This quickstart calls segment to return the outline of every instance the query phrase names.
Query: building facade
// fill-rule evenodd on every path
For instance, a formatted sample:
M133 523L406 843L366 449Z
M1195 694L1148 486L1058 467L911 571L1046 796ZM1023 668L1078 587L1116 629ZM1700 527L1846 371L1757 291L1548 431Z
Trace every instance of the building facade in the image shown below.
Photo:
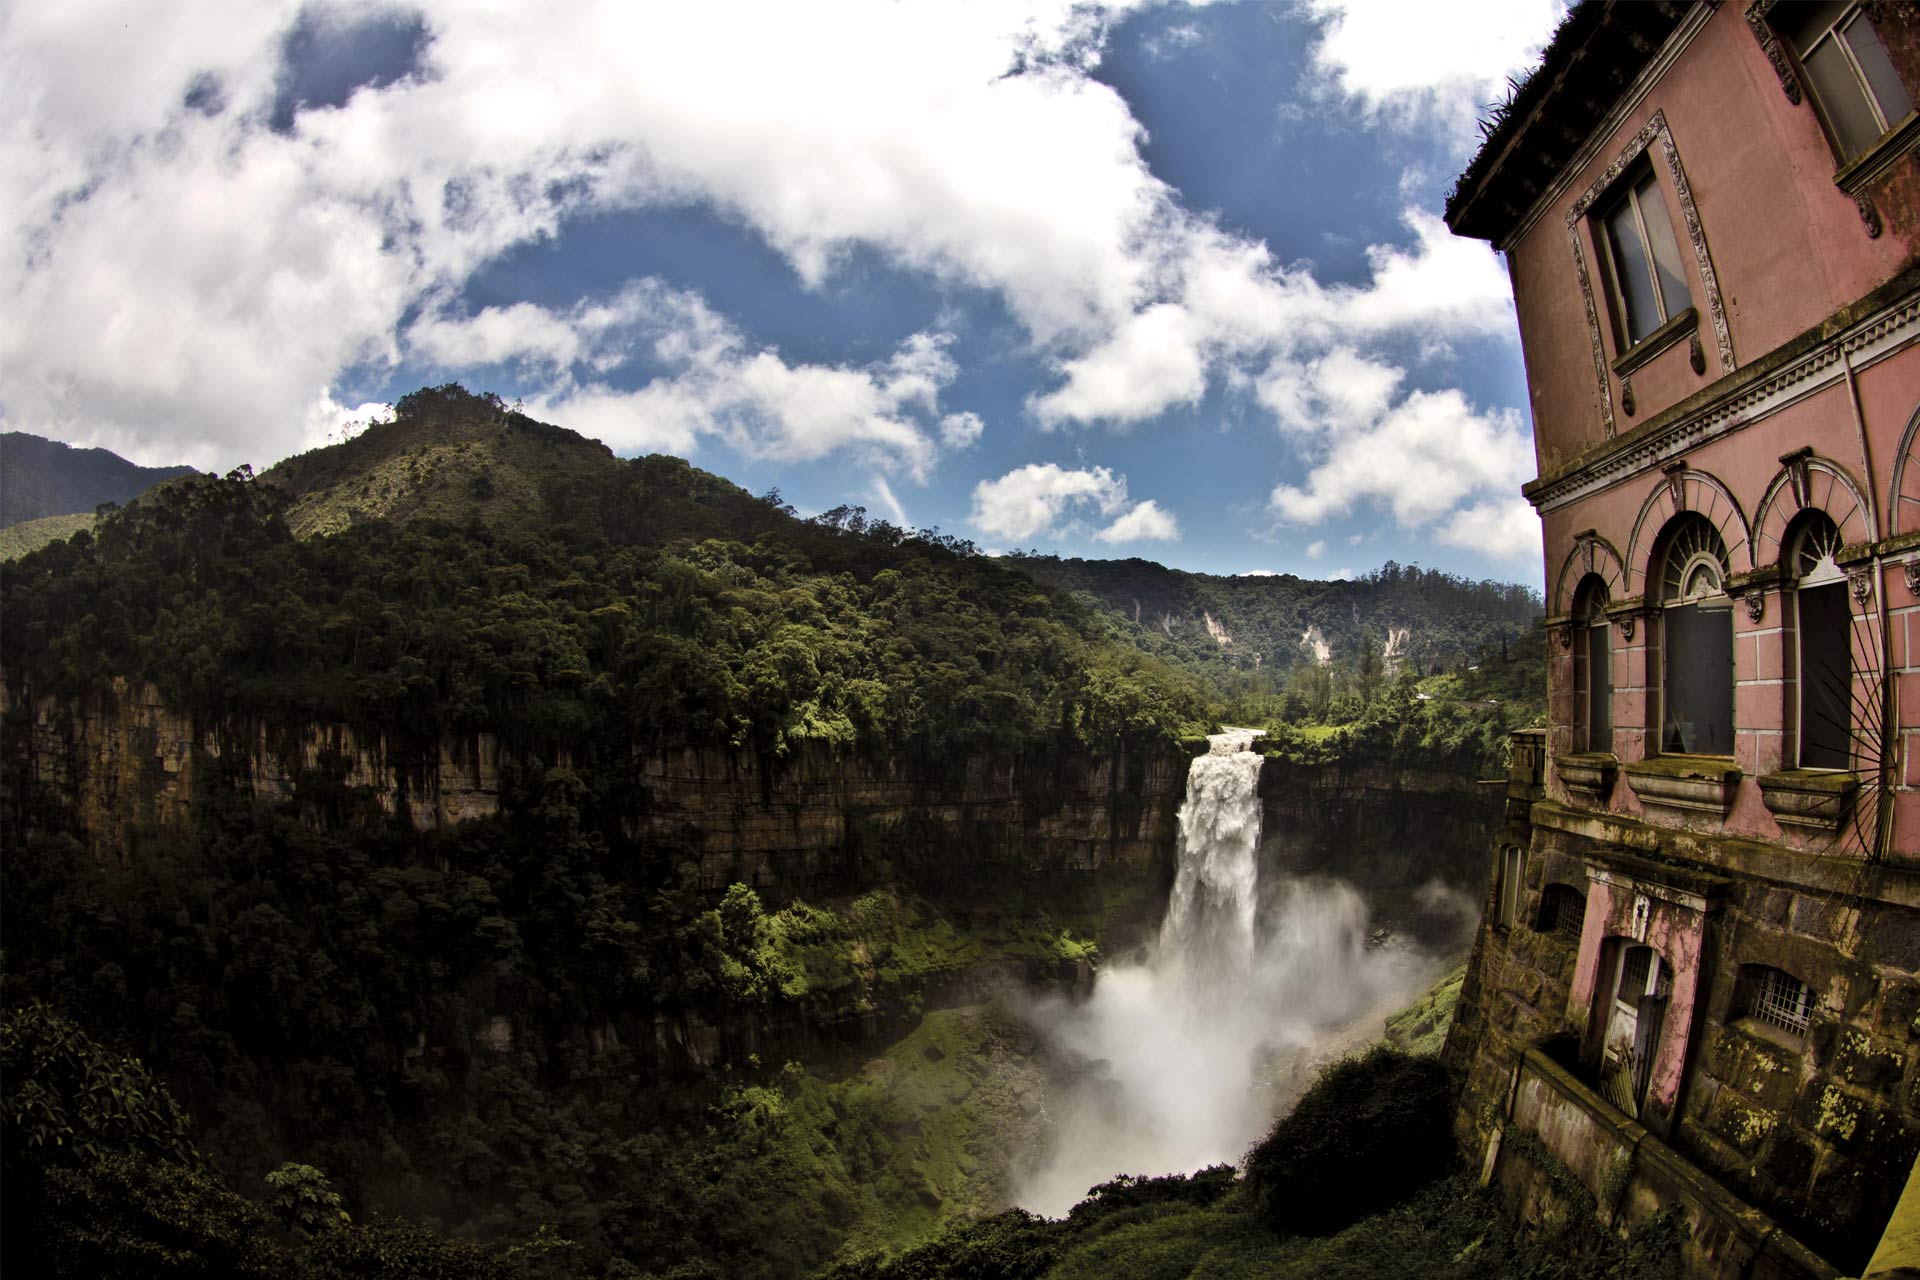
M1551 663L1548 726L1518 735L1492 893L1447 1053L1467 1074L1460 1134L1523 1212L1564 1212L1575 1182L1623 1228L1669 1206L1689 1217L1694 1269L1718 1276L1828 1274L1865 1265L1920 1150L1920 476L1920 5L1760 0L1674 4L1587 0L1570 14L1535 75L1516 91L1448 203L1449 227L1507 255L1526 365L1540 475L1525 490L1542 518Z

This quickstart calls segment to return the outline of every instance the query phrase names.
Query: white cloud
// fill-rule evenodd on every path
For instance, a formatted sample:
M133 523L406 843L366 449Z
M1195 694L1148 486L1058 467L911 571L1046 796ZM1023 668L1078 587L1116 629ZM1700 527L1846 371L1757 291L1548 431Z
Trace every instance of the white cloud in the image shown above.
M1424 116L1471 144L1473 120L1481 108L1504 92L1504 78L1529 70L1566 8L1559 0L1480 0L1469 13L1445 4L1410 4L1400 0L1304 0L1307 11L1324 23L1321 37L1313 45L1314 66L1335 92L1358 99L1367 110L1406 124Z
M1356 575L1354 569L1343 567L1329 571L1325 576L1325 581L1353 581Z
M584 300L563 313L524 303L457 318L432 311L406 330L410 350L452 371L508 363L543 365L549 388L530 400L530 411L599 438L618 450L660 449L690 454L704 437L722 438L748 457L809 462L844 450L880 468L924 481L938 453L940 442L966 433L939 416L939 394L956 373L945 334L915 333L888 359L868 367L788 364L774 349L757 348L698 295L649 278L631 282L608 300ZM635 390L618 390L599 379L642 353L669 370ZM575 383L576 366L590 374L588 382Z
M1480 552L1488 556L1538 564L1541 551L1542 530L1540 520L1530 505L1519 496L1484 501L1459 511L1439 528L1438 535L1442 542Z
M1247 570L1236 576L1255 577L1266 577L1279 576L1278 571L1267 569L1258 569L1254 570Z
M1497 545L1499 539L1519 536L1511 515L1514 495L1534 469L1531 442L1514 411L1477 412L1457 390L1438 392L1415 391L1371 423L1326 438L1322 460L1310 470L1303 485L1279 484L1271 495L1271 507L1281 520L1296 524L1317 524L1365 505L1384 506L1402 527L1419 529L1447 520L1466 506L1479 513L1443 525L1442 537L1457 544L1518 556L1518 552ZM1537 548L1537 527L1529 549Z
M973 492L972 523L985 534L1016 541L1052 532L1065 511L1071 506L1091 506L1104 515L1113 515L1127 505L1126 481L1104 467L1068 470L1053 463L1025 465L995 480L978 482Z
M940 421L940 432L942 441L948 448L956 450L968 448L977 443L983 433L984 425L979 415L969 410L947 415Z
M766 239L807 282L822 283L856 247L941 280L996 291L1062 376L1033 407L1045 422L1132 422L1200 397L1213 376L1403 327L1479 333L1506 324L1505 285L1482 248L1448 243L1414 214L1411 248L1376 251L1372 285L1329 289L1186 210L1141 156L1142 131L1118 92L1088 76L1110 14L1063 0L999 0L971 6L630 6L616 2L492 10L426 0L423 72L299 114L285 133L265 127L284 36L300 6L188 0L157 21L78 4L25 6L0 31L0 181L13 196L0 220L0 291L16 319L0 336L7 425L95 439L148 460L267 460L297 443L313 388L393 366L409 348L465 368L506 361L557 377L549 399L610 416L620 396L603 386L561 386L559 369L598 369L624 358L622 296L564 307L502 306L462 320L449 302L482 264L588 213L700 202ZM927 463L897 414L924 411L949 377L944 349L907 342L889 373L742 359L740 404L790 392L804 403L754 440L771 456L814 456L815 445L891 454L908 471ZM730 414L699 411L711 398L683 385L628 398L653 417L634 437L687 440ZM219 110L183 106L190 85L217 83ZM372 10L350 5L327 11L344 23ZM960 448L969 423L939 433Z
M1156 501L1150 499L1141 502L1093 535L1097 540L1113 544L1138 541L1178 541L1181 535L1175 515L1159 507Z
M713 439L775 462L844 457L885 477L925 480L942 456L981 439L981 418L939 404L957 373L943 332L916 332L875 363L800 362L751 339L697 296L639 280L607 296L461 310L464 286L507 250L562 235L571 217L693 205L727 219L780 252L804 284L823 286L856 251L945 284L995 293L1056 376L1028 404L1042 425L1137 424L1224 386L1265 406L1316 460L1304 484L1275 491L1276 512L1339 510L1367 501L1467 547L1508 538L1518 425L1461 410L1496 455L1484 465L1443 456L1425 490L1362 472L1398 448L1444 454L1418 426L1450 392L1407 392L1409 374L1380 354L1384 342L1435 352L1460 339L1513 333L1507 277L1485 245L1452 240L1432 213L1407 207L1403 243L1370 248L1367 280L1339 286L1194 212L1145 163L1142 128L1118 92L1090 76L1113 12L1065 0L990 0L967 6L630 5L607 0L558 6L482 7L428 0L417 6L429 38L419 73L298 114L283 132L267 127L286 33L306 7L298 1L184 0L156 16L85 3L19 6L0 33L0 293L14 322L0 327L4 425L115 448L142 462L266 463L339 430L346 390L412 359L452 370L513 369L532 411L627 449L695 450ZM1447 7L1308 0L1323 29L1313 55L1326 81L1390 122L1440 112L1514 68L1552 24L1552 0L1466 21ZM1054 472L1071 490L975 489L976 524L1011 540L1098 512L1102 535L1173 536L1178 522L1152 503L1112 505L1095 469ZM345 25L379 10L372 0L347 0L324 11ZM637 389L618 372L642 357L659 374ZM193 85L217 85L213 108L185 104Z
M905 511L884 476L876 474L872 477L874 498L886 512L889 519L895 524L903 528L911 528L911 523Z
M1323 540L1314 540L1305 549L1306 558L1317 560L1324 555L1327 543Z

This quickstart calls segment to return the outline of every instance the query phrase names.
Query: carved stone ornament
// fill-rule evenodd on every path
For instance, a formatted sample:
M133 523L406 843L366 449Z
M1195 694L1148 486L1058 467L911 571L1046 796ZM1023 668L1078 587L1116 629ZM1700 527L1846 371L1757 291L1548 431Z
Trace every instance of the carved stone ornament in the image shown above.
M1704 352L1696 330L1689 338L1689 366L1696 375L1704 375L1706 365Z
M1573 648L1574 632L1574 626L1570 624L1557 628L1560 646L1564 650L1569 651Z
M1590 575L1594 572L1595 558L1595 540L1590 536L1583 540L1582 547L1584 558L1585 572Z
M1743 598L1751 622L1758 623L1763 619L1765 610L1765 596L1763 592L1757 590L1749 591Z
M1802 92L1796 76L1766 17L1775 0L1755 0L1743 13L1752 33L1771 64L1789 101L1796 105L1802 103Z
M1634 638L1636 627L1636 620L1631 614L1619 620L1618 627L1623 640L1630 641Z
M1621 404L1623 412L1629 417L1633 417L1636 412L1635 399L1630 377L1623 377L1621 381Z
M1910 559L1902 564L1904 580L1909 592L1920 595L1920 559Z
M1856 206L1869 238L1877 238L1882 234L1883 226L1881 219L1870 199L1863 193L1853 196Z
M1676 513L1687 511L1684 477L1688 466L1685 462L1679 462L1662 469L1671 501Z
M1872 579L1869 571L1863 569L1849 572L1847 576L1852 596L1857 601L1864 604L1872 597Z

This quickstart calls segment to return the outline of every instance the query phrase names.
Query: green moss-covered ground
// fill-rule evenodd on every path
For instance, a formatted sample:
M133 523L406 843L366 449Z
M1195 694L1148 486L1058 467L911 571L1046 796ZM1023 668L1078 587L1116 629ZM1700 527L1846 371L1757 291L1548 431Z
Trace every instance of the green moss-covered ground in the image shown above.
M1388 1017L1385 1026L1385 1039L1388 1044L1406 1053L1418 1055L1437 1054L1444 1043L1465 976L1466 967L1464 961L1449 971L1404 1009Z

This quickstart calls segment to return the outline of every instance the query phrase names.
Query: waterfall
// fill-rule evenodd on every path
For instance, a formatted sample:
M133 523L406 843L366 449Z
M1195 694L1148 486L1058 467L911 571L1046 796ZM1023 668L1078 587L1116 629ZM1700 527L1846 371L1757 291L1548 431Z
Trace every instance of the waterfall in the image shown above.
M1259 874L1261 757L1250 749L1258 730L1231 730L1210 737L1211 750L1191 763L1185 800L1178 815L1177 878L1155 943L1145 962L1105 967L1085 1005L1044 1000L1031 1011L1053 1054L1082 1067L1073 1084L1047 1101L1055 1139L1041 1164L1020 1178L1015 1203L1036 1212L1059 1216L1082 1198L1089 1187L1123 1173L1146 1175L1192 1172L1213 1163L1238 1161L1285 1101L1270 1079L1277 1059L1310 1055L1335 1032L1388 1001L1402 1003L1418 986L1407 956L1366 949L1368 909L1356 891L1344 883L1280 877L1263 886Z
M1211 750L1191 763L1185 799L1179 815L1177 878L1155 950L1155 964L1172 974L1194 1002L1189 1006L1198 1012L1238 993L1252 970L1255 948L1254 931L1261 813L1257 785L1262 758L1250 749L1258 730L1231 730L1210 737Z

